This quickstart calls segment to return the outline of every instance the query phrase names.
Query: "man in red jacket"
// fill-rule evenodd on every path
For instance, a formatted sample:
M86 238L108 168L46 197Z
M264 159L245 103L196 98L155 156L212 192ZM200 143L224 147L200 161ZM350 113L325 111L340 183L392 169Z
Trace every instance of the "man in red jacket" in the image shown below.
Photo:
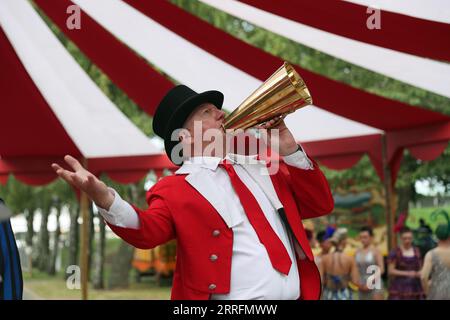
M158 106L153 122L154 132L164 139L166 153L174 163L181 166L174 175L161 179L147 193L148 209L142 210L122 200L119 194L82 167L76 159L66 155L65 161L73 168L73 172L65 170L56 164L51 165L60 177L87 193L113 231L127 242L138 248L149 249L177 238L177 262L172 291L172 299L319 299L321 291L320 277L301 220L326 215L333 210L334 203L327 181L315 162L307 157L283 121L272 120L259 128L264 129L274 125L279 134L268 140L269 144L278 146L278 153L283 159L286 169L270 172L266 163L254 155L249 156L229 153L229 135L223 131L224 114L222 110L223 94L217 91L208 91L200 94L181 84L169 91ZM211 148L211 136L214 136L215 148Z

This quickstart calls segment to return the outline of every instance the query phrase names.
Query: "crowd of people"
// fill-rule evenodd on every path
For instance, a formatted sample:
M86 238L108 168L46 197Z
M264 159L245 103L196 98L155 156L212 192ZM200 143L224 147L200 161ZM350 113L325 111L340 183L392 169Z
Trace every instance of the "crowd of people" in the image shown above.
M322 300L381 300L385 299L394 300L415 300L428 299L433 300L450 299L450 219L446 212L439 212L447 218L447 224L441 224L435 229L433 238L437 241L427 241L424 247L420 233L425 228L430 228L422 221L418 231L403 227L398 233L398 246L385 257L374 242L374 233L371 227L365 226L360 229L358 237L360 244L359 248L350 255L346 249L348 236L346 228L336 228L329 227L325 230L318 232L314 240L320 248L315 259L322 277Z

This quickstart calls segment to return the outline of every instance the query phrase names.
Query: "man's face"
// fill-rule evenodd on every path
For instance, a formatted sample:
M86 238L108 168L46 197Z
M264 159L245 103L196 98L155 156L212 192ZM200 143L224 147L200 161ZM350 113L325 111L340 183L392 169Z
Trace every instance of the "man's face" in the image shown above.
M225 117L225 112L219 109L211 103L204 103L196 108L190 115L183 126L188 132L185 131L181 133L181 139L184 145L193 145L200 146L203 150L212 142L218 143L221 145L225 142L224 138L225 136L222 125L223 125ZM205 154L206 157L211 154Z
M219 109L211 103L204 103L195 109L191 114L186 121L185 125L189 130L193 129L194 123L198 121L202 122L202 127L204 131L211 129L220 129L224 121L225 117L225 112Z

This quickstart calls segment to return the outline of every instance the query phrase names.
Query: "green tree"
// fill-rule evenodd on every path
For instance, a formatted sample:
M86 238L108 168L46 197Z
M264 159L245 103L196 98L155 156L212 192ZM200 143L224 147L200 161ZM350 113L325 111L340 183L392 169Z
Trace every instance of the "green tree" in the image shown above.
M108 280L108 288L119 288L128 287L129 283L129 277L131 269L131 264L134 252L134 248L122 240L117 252L114 256L110 276ZM125 200L135 204L141 208L145 206L145 197L144 180L142 180L138 183L126 185L120 185L104 177L107 184L111 186L121 194Z

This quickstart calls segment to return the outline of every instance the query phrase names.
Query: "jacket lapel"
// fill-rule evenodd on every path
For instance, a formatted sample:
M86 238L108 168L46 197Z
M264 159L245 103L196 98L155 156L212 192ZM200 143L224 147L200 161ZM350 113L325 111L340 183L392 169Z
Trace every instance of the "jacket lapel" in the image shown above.
M223 196L224 192L214 181L208 171L203 170L200 170L189 173L184 179L206 199L223 219L229 228L231 228L243 222L242 214L234 203L230 201L225 201Z

